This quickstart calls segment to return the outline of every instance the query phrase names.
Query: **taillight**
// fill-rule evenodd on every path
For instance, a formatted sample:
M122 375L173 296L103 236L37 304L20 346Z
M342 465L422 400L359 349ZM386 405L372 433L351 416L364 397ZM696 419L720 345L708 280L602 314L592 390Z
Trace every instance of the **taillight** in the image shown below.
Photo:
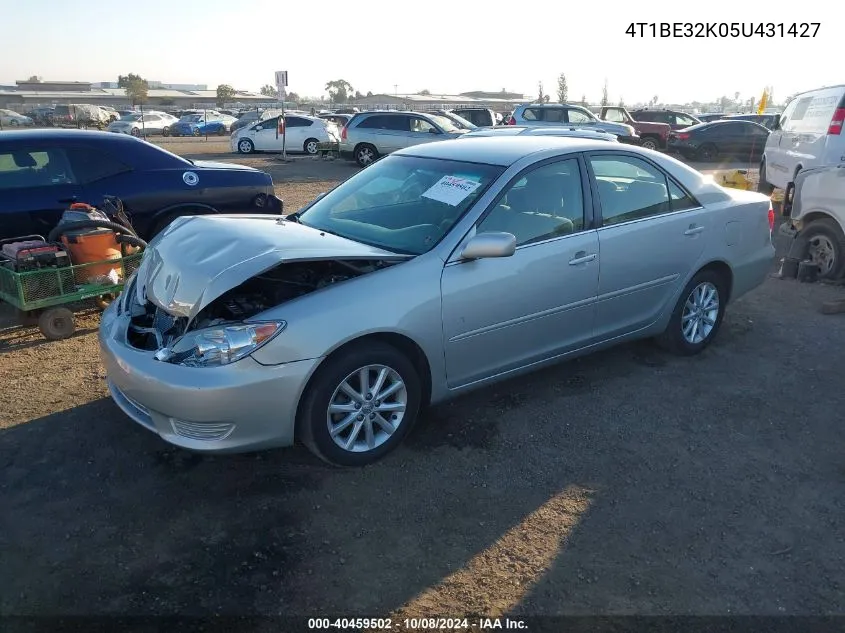
M511 116L508 122L508 125L516 125L516 122L515 117Z
M831 120L827 134L832 135L840 135L843 127L843 122L845 122L845 108L837 108L834 113L832 120Z
M775 214L772 203L770 203L768 214L768 222L770 231L770 235L773 231L775 222Z
M687 140L691 137L689 133L677 133L676 135L676 139L681 140Z
M343 126L343 128L341 130L341 140L346 141L347 139L347 126Z

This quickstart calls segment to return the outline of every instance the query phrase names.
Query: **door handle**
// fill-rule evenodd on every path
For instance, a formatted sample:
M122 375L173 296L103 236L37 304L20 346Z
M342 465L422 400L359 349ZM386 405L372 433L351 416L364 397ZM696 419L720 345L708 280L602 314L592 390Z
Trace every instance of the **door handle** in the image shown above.
M576 257L568 261L569 265L573 266L589 262L595 260L597 256L596 254L587 254L583 251L576 253Z
M691 226L684 232L684 236L692 236L702 232L705 228L702 226L689 225Z

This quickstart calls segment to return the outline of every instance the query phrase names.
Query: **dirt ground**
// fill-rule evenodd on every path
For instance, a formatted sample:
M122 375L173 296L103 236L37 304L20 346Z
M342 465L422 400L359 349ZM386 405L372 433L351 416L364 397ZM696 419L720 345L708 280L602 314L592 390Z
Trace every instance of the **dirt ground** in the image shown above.
M845 295L843 287L772 280L731 306L717 340L702 356L686 359L667 356L646 342L623 346L477 392L427 412L401 448L379 464L359 470L333 470L298 448L238 456L206 457L172 448L122 414L107 397L96 347L97 312L80 314L76 337L48 344L31 328L0 329L0 615L290 615L306 617L586 614L808 615L845 612L845 478L840 423L845 404L845 315L822 316L817 309L823 300ZM226 157L270 170L290 209L355 171L345 163ZM213 154L210 143L183 152L197 158ZM285 630L306 630L305 619Z

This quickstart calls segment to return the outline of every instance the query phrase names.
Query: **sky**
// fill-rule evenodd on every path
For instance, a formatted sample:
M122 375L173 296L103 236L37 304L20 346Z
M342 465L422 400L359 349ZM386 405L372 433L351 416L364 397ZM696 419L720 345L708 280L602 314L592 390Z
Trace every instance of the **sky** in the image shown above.
M0 1L0 85L37 75L45 80L116 81L118 75L132 73L163 83L228 84L240 90L258 91L262 85L274 82L274 70L288 70L290 91L306 97L323 95L328 80L344 79L360 92L454 94L473 90L512 91L534 96L542 80L545 92L555 98L559 73L566 73L570 100L600 101L606 79L610 101L677 103L717 100L721 96L759 97L766 86L772 86L776 102L795 92L843 82L838 73L839 45L831 0L805 0L800 3L771 0L761 3L714 0L699 2L601 0L597 2L558 2L530 3L464 0L452 10L445 4L392 0L299 2L293 5L283 0L144 0L138 3L91 0L43 0L39 2ZM644 38L625 34L631 23L705 22L744 23L821 23L814 37L737 37L717 38L652 37L648 26Z

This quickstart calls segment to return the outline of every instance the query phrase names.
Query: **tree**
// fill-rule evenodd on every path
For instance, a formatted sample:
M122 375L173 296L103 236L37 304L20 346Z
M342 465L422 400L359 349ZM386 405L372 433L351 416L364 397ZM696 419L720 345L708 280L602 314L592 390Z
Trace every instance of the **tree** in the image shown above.
M274 85L266 84L261 87L260 92L261 95L275 97L278 91Z
M543 103L547 101L546 96L544 93L543 82L541 81L539 82L538 83L538 95L537 102L539 103Z
M30 76L28 80L27 81L31 83L40 83L41 81L40 77L36 76Z
M370 91L369 91L366 93L366 97L372 97L373 95L374 94Z
M624 99L621 95L618 103L618 107L625 107Z
M738 103L740 98L740 91L739 93L738 91L734 93L734 101Z
M568 87L566 78L564 73L561 73L558 78L558 86L557 91L558 99L559 103L566 103L568 100Z
M118 87L123 88L132 105L133 106L142 104L146 102L148 98L148 94L149 86L147 81L138 75L130 73L127 76L118 76Z
M431 94L429 90L427 89L423 89L417 94L422 95L429 95Z
M327 82L325 89L328 93L331 102L336 103L343 103L348 102L349 94L354 92L352 85L344 79L339 79Z
M236 92L232 86L226 84L222 84L217 86L217 95L216 102L218 107L223 107L225 103L230 101L235 97Z
M585 93L584 95L583 93L581 99L581 104L582 106L587 107L588 104Z
M364 97L364 96L361 92L356 90L354 98L357 100L363 99Z
M659 102L659 99L657 95L654 95L652 99L652 105L656 106Z
M603 87L601 103L599 104L604 107L609 105L608 88L608 84L607 79L605 79Z
M300 102L302 100L298 93L292 92L291 92L287 94L287 100L296 103Z

